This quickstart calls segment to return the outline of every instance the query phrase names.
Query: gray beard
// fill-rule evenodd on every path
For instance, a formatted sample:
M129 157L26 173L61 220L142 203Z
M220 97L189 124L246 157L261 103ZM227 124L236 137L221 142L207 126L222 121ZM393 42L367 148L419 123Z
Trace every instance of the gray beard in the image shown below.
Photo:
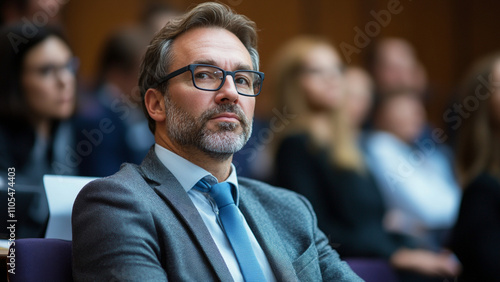
M188 147L195 147L208 155L212 158L220 160L226 160L243 147L251 136L252 130L252 121L247 119L240 107L233 104L222 104L213 109L206 110L198 119L180 108L168 98L169 94L167 92L165 96L166 114L166 127L168 136L174 141L180 145ZM240 118L240 123L222 122L218 123L216 130L209 130L206 126L207 123L214 115L229 112L236 114ZM237 133L240 124L241 126L242 132Z

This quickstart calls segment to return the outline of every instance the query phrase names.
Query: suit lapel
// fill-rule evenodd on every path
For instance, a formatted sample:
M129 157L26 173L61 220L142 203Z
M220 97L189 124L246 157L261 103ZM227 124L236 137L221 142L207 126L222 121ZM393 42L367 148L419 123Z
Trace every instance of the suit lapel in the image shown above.
M250 196L250 198L245 188L240 185L240 203L239 207L256 238L267 257L277 281L298 281L292 263L286 254L288 254L272 222L265 211L265 208L254 198Z
M161 162L157 157L152 147L141 166L144 177L150 181L147 182L153 182L152 186L167 203L178 214L181 221L185 224L196 239L199 245L210 262L221 281L232 281L232 277L217 247L196 208L187 194L175 177L171 173Z

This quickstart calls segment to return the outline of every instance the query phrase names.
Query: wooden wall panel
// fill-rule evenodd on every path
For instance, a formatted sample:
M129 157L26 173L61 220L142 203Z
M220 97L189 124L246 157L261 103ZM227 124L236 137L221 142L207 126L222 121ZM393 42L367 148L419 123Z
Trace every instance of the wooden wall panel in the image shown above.
M104 1L92 0L71 0L65 5L63 16L69 39L76 55L80 58L81 64L80 71L82 76L87 79L91 79L97 70L98 57L105 40L110 33L119 28L125 25L133 24L137 19L142 8L141 2L137 0L108 0Z

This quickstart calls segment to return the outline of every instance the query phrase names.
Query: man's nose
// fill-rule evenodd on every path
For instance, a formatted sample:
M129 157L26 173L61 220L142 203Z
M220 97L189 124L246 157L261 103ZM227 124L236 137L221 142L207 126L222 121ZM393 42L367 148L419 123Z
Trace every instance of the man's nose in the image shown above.
M223 85L222 86L217 92L217 94L215 98L217 103L235 103L238 101L239 97L233 77L229 75L227 75Z

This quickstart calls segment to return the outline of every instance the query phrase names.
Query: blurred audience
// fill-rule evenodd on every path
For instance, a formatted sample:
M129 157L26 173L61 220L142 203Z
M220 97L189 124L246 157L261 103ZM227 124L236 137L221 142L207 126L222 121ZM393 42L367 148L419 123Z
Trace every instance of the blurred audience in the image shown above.
M137 85L137 80L140 62L142 56L150 39L150 32L140 27L128 27L120 30L111 35L105 44L100 57L100 69L94 93L86 94L82 99L78 115L78 140L90 140L93 145L92 152L83 158L79 167L81 175L96 176L106 176L115 173L123 162L139 163L143 159L150 147L154 143L154 139L148 128L147 122L140 105L140 96ZM102 123L110 124L111 130L102 130Z
M74 111L76 96L76 83L75 74L78 64L65 38L57 27L40 27L36 33L28 39L11 42L14 36L22 37L23 24L15 24L2 28L0 36L0 94L3 101L0 105L0 169L5 172L11 167L15 169L15 182L19 197L16 196L18 206L17 210L19 215L24 212L22 208L23 198L19 195L25 186L35 186L31 190L36 193L37 201L30 207L30 214L33 222L20 224L17 234L21 237L27 235L23 230L33 224L34 232L27 234L34 237L43 235L43 225L48 215L48 210L42 183L43 174L76 174L76 167L67 164L68 156L68 148L74 147L72 124L69 120ZM3 173L0 182L1 189L6 189L6 181L7 173Z
M500 52L482 59L474 65L461 88L460 103L464 104L474 100L477 104L473 111L468 111L458 132L457 157L457 163L459 178L464 191L458 218L453 235L452 248L464 266L460 281L500 281L500 119Z
M374 114L374 120L375 130L368 136L365 147L368 157L368 163L377 180L386 201L389 213L385 222L387 228L392 231L410 235L419 240L419 245L428 248L440 249L445 242L449 230L454 224L458 210L460 198L460 193L451 164L449 149L429 138L423 139L418 139L426 122L426 113L420 98L413 90L402 90L391 94L387 94L378 101Z
M439 254L420 249L412 249L415 244L407 236L388 233L384 228L382 222L385 212L384 201L375 181L366 167L364 160L355 140L355 135L370 104L371 95L370 78L360 69L349 69L347 82L343 75L343 65L338 53L326 39L313 37L299 37L290 42L278 52L274 73L276 95L279 99L278 107L287 107L287 112L298 115L286 128L278 141L276 159L276 185L287 187L307 197L311 202L317 214L319 227L330 237L331 243L343 257L349 256L364 257L380 257L389 260L393 266L399 270L403 281L425 281L432 276L451 276L457 273L458 265L448 253ZM347 98L345 93L355 96L360 95L365 99L358 107L344 105L353 102L356 98L351 97ZM356 117L349 122L346 117Z

